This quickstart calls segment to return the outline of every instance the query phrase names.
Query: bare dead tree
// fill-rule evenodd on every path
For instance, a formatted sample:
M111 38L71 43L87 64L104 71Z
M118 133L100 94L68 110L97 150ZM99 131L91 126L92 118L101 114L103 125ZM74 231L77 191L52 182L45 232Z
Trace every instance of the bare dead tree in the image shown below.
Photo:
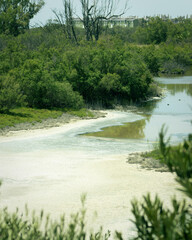
M73 7L71 1L72 0L63 0L63 6L64 8L62 12L58 12L55 10L53 10L54 15L55 13L56 21L62 26L63 30L63 31L69 39L78 43L78 42L75 30L75 26L73 14Z
M129 0L126 0L126 1L122 8L119 7L121 0L80 0L81 7L82 13L82 17L77 16L79 19L82 23L84 27L86 40L89 41L95 39L96 41L98 40L103 29L103 25L104 21L107 21L114 17L119 17L126 13ZM63 30L66 35L69 39L74 40L77 44L77 39L75 29L75 21L73 15L77 15L74 12L73 6L72 5L71 0L63 0L63 4L64 8L62 12L53 11L56 17L56 21L63 27Z
M93 33L92 32L92 26L91 22L92 10L94 7L94 5L90 5L90 4L89 0L80 0L82 9L82 14L83 18L80 20L84 23L83 24L85 30L86 38L87 41L92 40Z
M81 5L82 9L82 18L80 18L83 24L85 31L86 36L86 40L93 40L93 36L97 42L102 31L103 25L104 20L109 20L114 17L119 17L126 13L126 12L128 8L128 0L126 1L124 5L121 9L118 7L120 3L120 0L80 0Z

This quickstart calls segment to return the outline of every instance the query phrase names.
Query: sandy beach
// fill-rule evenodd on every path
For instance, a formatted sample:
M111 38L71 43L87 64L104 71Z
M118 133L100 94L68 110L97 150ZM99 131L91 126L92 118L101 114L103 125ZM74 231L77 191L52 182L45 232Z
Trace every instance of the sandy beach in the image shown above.
M142 169L139 163L133 164L127 163L128 154L98 154L95 146L90 153L88 149L82 150L77 147L75 151L68 149L64 150L51 148L46 150L42 149L14 153L10 152L1 153L0 170L1 168L0 176L5 180L1 189L1 200L0 207L7 207L12 211L18 207L22 210L27 202L30 209L34 209L38 212L42 209L51 214L52 218L57 218L60 214L64 213L69 217L71 213L79 210L80 206L80 197L82 193L87 193L87 199L86 205L87 209L87 223L90 228L98 229L100 225L103 225L105 230L109 229L113 231L116 229L130 236L134 233L133 226L130 220L132 218L131 209L131 201L135 198L139 199L149 191L154 197L157 193L164 202L166 206L170 206L170 198L175 194L180 200L184 196L177 190L178 186L172 174L168 172L158 172L151 170ZM6 144L30 142L37 141L38 138L46 138L50 139L60 133L64 136L73 130L97 122L102 121L102 117L97 119L71 119L69 123L55 127L41 129L16 131L10 132L5 136L0 136L0 143ZM116 117L115 111L107 111L106 119L112 119Z

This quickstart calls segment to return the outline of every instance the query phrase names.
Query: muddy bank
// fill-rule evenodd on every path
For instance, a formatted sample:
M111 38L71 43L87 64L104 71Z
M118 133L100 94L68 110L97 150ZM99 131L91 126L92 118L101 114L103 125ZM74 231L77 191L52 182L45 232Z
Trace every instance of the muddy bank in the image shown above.
M7 136L14 132L26 130L46 129L47 129L55 127L59 127L65 124L80 120L85 119L95 119L106 116L106 113L102 111L93 111L91 112L95 115L92 117L80 117L66 113L63 113L62 116L59 117L55 119L51 118L43 120L40 122L35 122L29 123L29 122L17 124L15 126L7 127L0 129L0 136Z
M133 153L129 154L127 159L127 163L132 164L138 164L141 168L149 170L155 170L157 172L167 172L169 171L166 165L162 164L159 160L148 157L145 157L143 152L136 152L138 153Z

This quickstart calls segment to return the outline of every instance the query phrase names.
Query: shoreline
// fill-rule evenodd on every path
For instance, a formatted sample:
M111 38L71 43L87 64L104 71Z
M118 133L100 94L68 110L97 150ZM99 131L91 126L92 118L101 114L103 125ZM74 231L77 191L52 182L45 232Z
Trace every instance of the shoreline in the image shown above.
M16 124L15 126L8 127L10 126L0 129L0 138L3 137L9 137L15 135L20 135L20 133L27 132L42 130L49 130L57 128L62 127L68 124L83 120L91 120L106 117L108 112L109 111L100 111L90 110L93 112L94 116L92 117L80 117L66 113L63 113L62 116L61 116L57 118L50 118L43 120L40 122L35 122L30 123L28 122Z
M60 117L55 118L51 118L45 119L39 122L29 122L19 123L13 126L8 126L1 129L0 130L0 138L5 136L6 137L12 136L21 131L29 131L45 129L49 129L57 127L61 127L64 125L74 122L87 119L86 120L102 118L107 116L109 112L114 111L120 111L133 109L132 110L136 108L137 110L137 106L133 105L133 106L130 105L125 108L121 105L117 105L113 110L108 109L102 110L90 110L93 114L95 116L91 117L81 117L67 113L63 113ZM151 97L144 101L142 102L156 101L161 99L165 97L166 93L165 93L164 89L161 89L161 93L157 96L155 96Z
M125 161L129 164L138 164L141 169L152 170L156 172L161 172L161 173L165 172L169 172L169 170L167 166L162 164L158 159L155 159L150 157L146 157L143 155L147 152L134 152L136 153L132 153L128 154L127 161Z
M82 193L86 192L88 197L86 207L88 210L88 219L92 219L92 213L97 212L98 216L94 223L95 226L101 224L112 231L117 229L125 234L127 230L131 230L131 223L127 219L131 212L130 202L135 198L139 199L147 192L151 192L153 195L158 194L168 204L171 195L176 195L180 196L175 189L177 188L173 175L167 172L161 173L154 170L150 171L140 168L139 164L127 164L128 153L116 155L103 155L97 156L97 149L93 148L94 152L90 156L80 151L66 151L62 152L58 149L43 150L31 152L25 152L17 154L7 151L2 158L1 165L2 172L7 180L2 187L1 194L3 198L1 202L2 207L7 206L13 212L17 206L22 212L26 203L30 209L34 209L38 212L43 208L45 212L49 213L53 218L57 218L62 211L68 217L79 208L79 199ZM21 140L30 138L34 141L40 137L50 136L61 132L64 134L73 129L84 126L95 121L103 121L103 119L85 119L77 118L67 123L60 126L46 129L26 130L9 133L9 136L0 137L0 142L12 141L17 140L19 144L23 144ZM116 118L115 111L104 111L105 117L108 119ZM77 158L79 161L72 161Z
M132 111L138 107L134 105L130 105L125 108L121 105L117 105L114 109L96 110L90 110L93 114L95 116L91 117L81 117L67 113L63 113L60 117L55 118L51 118L45 119L39 122L29 122L19 123L13 126L8 126L1 129L0 130L0 138L5 136L6 137L12 136L21 131L29 131L45 129L49 129L57 127L61 127L64 125L74 122L82 120L86 120L102 118L107 116L109 112L114 111L132 110ZM162 88L160 95L155 97L155 96L148 99L142 102L156 101L161 99L165 97L165 92Z
M98 111L92 110L94 117L80 117L64 113L61 117L54 119L46 119L41 122L31 123L24 123L18 124L13 127L8 127L3 130L0 130L0 142L10 141L16 138L18 139L25 138L37 137L43 135L47 135L54 134L61 131L66 131L72 128L83 125L87 123L87 121L93 121L97 119L108 118L113 117L113 110L102 110ZM168 172L168 168L162 165L158 160L144 156L144 152L131 152L133 153L128 153L126 159L126 163L133 165L138 165L140 169L153 170L159 172Z

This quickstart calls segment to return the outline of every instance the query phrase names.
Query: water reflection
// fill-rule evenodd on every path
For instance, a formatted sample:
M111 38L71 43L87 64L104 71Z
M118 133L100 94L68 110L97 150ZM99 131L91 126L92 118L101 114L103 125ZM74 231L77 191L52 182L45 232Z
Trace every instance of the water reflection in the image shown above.
M177 94L175 93L183 92L190 96L192 96L192 84L167 84L167 85L165 84L161 84L161 86L165 88L173 95Z
M143 119L131 122L129 122L119 126L114 126L101 129L101 131L92 133L85 134L87 136L102 137L106 138L133 139L144 139L148 141L153 141L158 138L158 134L163 124L167 124L165 125L170 129L169 134L175 138L175 141L184 137L192 130L190 122L192 118L192 77L186 76L188 77L170 78L157 78L162 88L166 89L166 96L164 99L142 103L134 112L139 115L143 117Z
M134 122L130 122L125 124L121 126L115 126L109 127L102 129L102 131L93 133L89 133L85 135L87 136L101 137L114 138L120 138L137 139L141 139L145 137L144 130L144 129L146 125L146 119L142 119Z

